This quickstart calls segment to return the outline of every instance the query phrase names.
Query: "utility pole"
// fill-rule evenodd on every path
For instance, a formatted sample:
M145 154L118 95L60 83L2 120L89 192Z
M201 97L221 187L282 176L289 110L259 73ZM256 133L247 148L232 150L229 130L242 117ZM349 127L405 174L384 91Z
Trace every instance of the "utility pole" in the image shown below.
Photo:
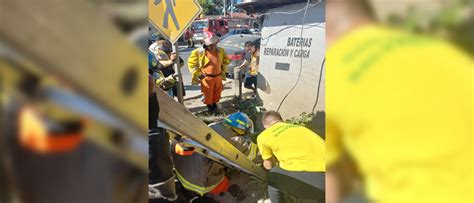
M223 6L224 4L224 10L223 13L225 18L226 14L226 1L228 0L223 0L224 2Z
M183 95L183 84L181 68L180 67L181 63L179 55L179 49L178 42L176 42L174 47L176 55L175 68L178 74L177 93L178 91L178 101L180 104L184 104Z
M233 1L235 0L231 0L230 13L231 18L233 18Z

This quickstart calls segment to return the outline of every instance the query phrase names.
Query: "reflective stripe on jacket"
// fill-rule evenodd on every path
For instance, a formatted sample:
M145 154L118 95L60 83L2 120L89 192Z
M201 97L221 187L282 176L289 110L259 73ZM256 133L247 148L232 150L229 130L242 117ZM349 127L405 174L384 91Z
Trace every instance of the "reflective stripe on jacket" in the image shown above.
M213 161L198 153L194 153L188 156L183 156L173 153L174 164L176 173L178 178L184 187L188 190L193 191L201 195L203 195L213 190L223 179L225 175L225 171L224 170L225 166L219 163ZM209 126L227 140L239 150L242 152L251 160L255 159L257 151L258 151L256 145L249 139L240 139L244 136L237 135L231 130L226 128L219 123L214 123L209 125ZM237 140L233 138L239 138Z

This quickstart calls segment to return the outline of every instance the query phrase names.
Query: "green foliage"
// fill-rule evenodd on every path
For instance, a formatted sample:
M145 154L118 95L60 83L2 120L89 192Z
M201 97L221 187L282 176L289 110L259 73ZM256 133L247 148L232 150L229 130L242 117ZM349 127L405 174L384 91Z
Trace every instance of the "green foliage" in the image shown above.
M464 50L471 55L474 55L474 30L472 26L474 23L474 18L470 17L472 9L473 0L455 0L448 3L444 3L443 6L434 16L427 19L423 13L421 8L409 7L404 15L393 15L389 16L388 21L389 24L403 27L408 30L419 33L424 33L437 36L448 39L456 45Z
M257 135L262 131L264 130L261 122L261 118L263 114L266 110L263 106L263 102L255 99L247 99L249 100L245 100L238 102L237 100L235 104L237 109L238 109L242 112L246 113L255 123L255 134L251 135L252 139L256 140ZM316 115L317 114L311 113L303 113L299 115L301 116L290 118L292 119L287 119L286 122L297 125L306 126L311 122Z
M315 116L315 114L313 113L307 113L303 112L300 116L291 118L292 119L287 119L286 122L297 125L306 126Z
M210 3L206 0L199 0L199 3L203 9L203 13L206 15L220 15L222 13L215 4L211 3Z

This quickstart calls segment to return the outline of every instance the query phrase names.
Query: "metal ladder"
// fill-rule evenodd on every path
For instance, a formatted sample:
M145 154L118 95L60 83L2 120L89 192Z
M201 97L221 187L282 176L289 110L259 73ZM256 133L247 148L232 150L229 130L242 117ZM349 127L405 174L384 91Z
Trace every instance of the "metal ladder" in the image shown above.
M148 144L147 129L147 105L147 62L145 54L127 41L113 25L101 16L90 2L80 1L69 3L55 0L29 1L6 0L2 2L3 9L0 18L5 19L0 27L0 42L9 49L6 54L0 55L0 61L8 65L4 75L13 83L24 78L26 72L42 79L38 87L46 96L48 101L85 116L94 121L88 129L87 139L118 156L144 171L148 172L147 155ZM265 172L251 161L242 153L180 104L173 100L160 90L157 94L161 109L159 123L175 133L192 139L213 153L204 154L216 159L261 179L265 178ZM92 27L102 30L91 35L82 32ZM7 85L5 95L13 92L14 85ZM57 86L64 86L65 82L68 88L58 88Z

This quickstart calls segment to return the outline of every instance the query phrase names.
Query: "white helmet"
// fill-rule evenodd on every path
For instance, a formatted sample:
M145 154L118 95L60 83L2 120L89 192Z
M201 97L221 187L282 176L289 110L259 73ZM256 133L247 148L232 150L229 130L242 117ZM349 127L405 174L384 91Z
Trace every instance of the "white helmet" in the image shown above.
M169 60L169 58L167 54L164 50L160 49L163 47L157 42L155 42L149 46L149 51L156 57L158 61L165 60Z
M205 32L206 36L204 40L204 44L208 46L212 44L218 43L219 41L219 37L214 34L215 33L209 32Z

